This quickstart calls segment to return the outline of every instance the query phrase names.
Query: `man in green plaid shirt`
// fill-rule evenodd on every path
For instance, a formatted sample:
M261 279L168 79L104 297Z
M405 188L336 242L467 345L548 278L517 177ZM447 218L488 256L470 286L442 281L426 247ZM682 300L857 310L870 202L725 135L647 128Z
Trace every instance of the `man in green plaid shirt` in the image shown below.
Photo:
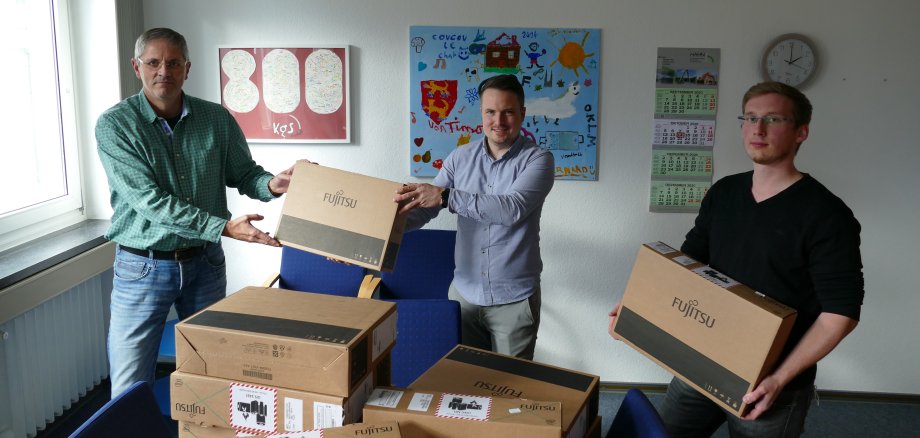
M273 176L253 160L241 129L229 112L220 105L187 95L181 89L191 67L185 37L171 29L157 28L147 31L138 38L132 63L136 76L142 81L143 91L119 103L100 116L96 126L98 152L109 182L113 215L106 237L117 243L108 345L113 398L139 379L153 383L159 343L170 307L174 304L180 318L185 318L224 297L226 293L226 266L220 242L222 236L279 247L279 241L251 224L264 218L257 214L248 214L230 220L225 187L235 187L241 194L264 201L276 198L287 191L293 167Z

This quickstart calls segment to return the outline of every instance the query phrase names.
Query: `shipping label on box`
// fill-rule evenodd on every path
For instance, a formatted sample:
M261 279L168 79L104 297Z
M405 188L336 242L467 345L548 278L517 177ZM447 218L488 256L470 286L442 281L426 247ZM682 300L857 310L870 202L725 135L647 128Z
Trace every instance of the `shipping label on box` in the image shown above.
M170 376L171 417L175 420L187 422L201 426L231 428L250 433L264 434L299 431L340 426L360 421L363 406L374 387L374 373L368 374L349 397L334 396L290 389L242 383L219 378L184 373L177 371Z
M398 424L394 421L390 421L371 424L359 423L338 427L266 435L262 434L251 434L227 428L201 426L191 423L179 421L179 438L269 438L343 438L347 437L398 438L402 437Z
M728 411L739 417L745 414L748 406L742 402L743 395L752 390L772 368L780 354L797 315L793 309L749 288L727 275L701 263L660 242L641 246L623 297L620 312L613 330L616 336L704 394Z
M399 423L404 437L432 438L470 436L525 436L529 438L562 438L562 414L563 408L561 403L443 392L426 390L379 387L372 393L364 407L365 422L373 422L391 419Z
M285 245L380 271L392 271L395 267L395 262L405 223L405 215L397 216L399 205L393 201L393 197L402 184L322 166L298 162L295 167L288 191L286 195L275 237Z
M458 345L409 386L416 391L432 390L465 394L557 401L562 403L562 418L564 435L568 438L583 438L597 414L599 395L598 390L599 376L569 370L466 346Z
M395 341L395 305L389 302L255 287L246 287L176 325L177 371L258 384L347 397L351 394L373 365L391 349Z

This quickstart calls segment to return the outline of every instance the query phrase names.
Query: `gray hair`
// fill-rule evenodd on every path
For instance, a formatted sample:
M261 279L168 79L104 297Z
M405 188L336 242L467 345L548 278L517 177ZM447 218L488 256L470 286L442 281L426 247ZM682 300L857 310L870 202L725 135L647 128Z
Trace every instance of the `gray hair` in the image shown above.
M151 41L160 39L165 40L176 47L180 48L186 61L189 61L188 47L184 36L174 30L167 28L154 28L146 31L136 39L134 54L135 58L139 58L144 51L147 44Z

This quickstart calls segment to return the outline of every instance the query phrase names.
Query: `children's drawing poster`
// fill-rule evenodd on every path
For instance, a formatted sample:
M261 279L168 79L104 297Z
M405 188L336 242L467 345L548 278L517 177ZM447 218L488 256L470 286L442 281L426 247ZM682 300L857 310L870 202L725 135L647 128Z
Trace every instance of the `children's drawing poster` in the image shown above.
M720 49L679 48L659 48L657 55L654 121L652 137L652 161L650 195L650 212L698 212L703 197L711 185L713 168L713 151L718 94Z
M336 47L219 47L221 102L235 118L249 142L292 143L350 143L349 66L349 46Z
M515 74L525 90L525 116L521 133L555 155L556 179L597 181L598 103L600 80L600 29L452 27L430 26L411 26L409 40L410 66L409 71L410 167L413 177L432 177L437 174L444 160L455 148L482 138L482 117L479 110L478 84L483 80L499 74Z

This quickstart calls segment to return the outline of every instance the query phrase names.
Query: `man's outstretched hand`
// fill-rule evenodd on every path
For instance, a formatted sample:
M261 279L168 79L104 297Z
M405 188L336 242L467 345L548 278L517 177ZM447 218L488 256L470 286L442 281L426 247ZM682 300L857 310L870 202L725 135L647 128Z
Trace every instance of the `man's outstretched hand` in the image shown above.
M228 221L222 233L223 236L246 242L260 243L271 246L280 247L281 243L267 233L262 231L254 226L252 222L264 219L263 215L255 214L248 214Z

